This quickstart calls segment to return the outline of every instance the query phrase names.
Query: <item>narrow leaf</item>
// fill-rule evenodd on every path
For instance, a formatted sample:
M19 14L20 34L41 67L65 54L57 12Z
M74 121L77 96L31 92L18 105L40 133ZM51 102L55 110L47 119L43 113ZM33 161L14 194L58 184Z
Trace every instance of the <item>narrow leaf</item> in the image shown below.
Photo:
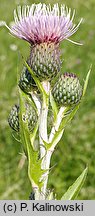
M72 186L70 186L66 193L62 196L61 200L72 200L76 199L77 196L81 189L81 187L82 187L87 175L88 169L87 167L77 179Z
M40 189L43 183L44 182L40 181L41 177L46 171L47 170L43 171L45 170L41 170L41 166L42 160L39 159L39 151L35 151L32 146L31 143L32 142L27 142L28 156L28 162L29 160L28 167L28 173L31 183L34 182L36 186L37 185Z
M65 116L64 117L60 125L59 130L61 130L65 128L68 122L70 122L75 115L77 111L79 108L80 104L77 104L71 112Z
M60 140L63 134L63 130L60 130L56 131L56 132L52 140L52 142L47 142L42 139L45 147L47 149L45 150L50 150L51 148L54 149L57 144Z
M26 139L25 141L24 130L25 130L24 127L23 115L25 112L25 106L23 98L23 93L19 88L19 92L20 106L19 118L20 132L20 136L21 142L24 148L25 153L27 152Z
M52 148L54 149L56 145L57 145L61 138L63 134L64 129L63 131L63 129L61 130L56 131L56 132L51 143L49 145L49 149Z
M52 109L54 116L54 120L56 120L58 112L58 109L55 101L54 100L53 96L52 95L50 91L50 101L52 108Z
M31 105L36 111L37 112L38 112L37 108L34 102L34 100L33 100L31 95L25 95L26 99L26 101L27 99L30 105L31 103Z
M37 122L33 131L30 135L31 144L34 149L35 149L34 141L35 141L36 136L38 128L38 122Z
M25 100L23 92L19 89L20 99L20 128L21 140L24 147L24 149L27 154L29 163L28 164L28 174L31 182L34 182L36 186L37 185L40 188L43 182L39 182L42 175L46 171L42 170L41 169L41 162L43 161L39 160L39 151L35 151L33 147L33 143L32 144L31 146L31 142L33 142L34 142L35 135L37 131L38 127L38 125L36 125L34 131L32 136L31 134L31 140L30 138L30 134L28 128L27 121L23 121L23 115L25 112L25 103L24 98Z
M43 86L35 74L29 66L25 60L24 62L26 66L33 78L36 84L39 89L44 95L44 96L48 96L47 95L43 87Z
M88 83L91 71L92 67L92 65L91 65L86 77L86 79L84 84L83 93L83 97L85 95Z

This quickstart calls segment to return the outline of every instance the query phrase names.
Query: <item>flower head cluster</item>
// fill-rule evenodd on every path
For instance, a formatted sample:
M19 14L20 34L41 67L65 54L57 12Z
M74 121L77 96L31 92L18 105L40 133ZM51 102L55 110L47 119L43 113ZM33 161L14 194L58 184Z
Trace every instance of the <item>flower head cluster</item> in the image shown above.
M17 10L14 10L14 21L15 21L11 28L8 27L11 33L19 38L23 39L27 41L31 44L38 44L46 42L46 43L49 42L59 43L61 41L65 39L69 40L68 38L72 35L77 31L81 21L76 25L73 22L75 11L73 13L71 17L71 10L64 6L66 5L61 5L61 7L58 6L58 4L54 4L53 6L39 3L40 4L33 4L30 6L18 6Z

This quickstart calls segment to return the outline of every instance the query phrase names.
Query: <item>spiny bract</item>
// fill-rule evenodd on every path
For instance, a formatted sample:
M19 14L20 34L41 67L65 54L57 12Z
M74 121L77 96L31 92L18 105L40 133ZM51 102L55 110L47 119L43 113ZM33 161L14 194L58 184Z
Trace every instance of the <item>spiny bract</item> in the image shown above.
M23 121L27 121L28 123L28 128L30 132L33 130L37 121L37 115L35 110L28 104L26 104L26 111L24 115L23 116ZM8 122L11 128L17 132L19 132L20 127L19 124L19 105L14 105L12 108L8 118Z
M64 73L66 74L62 74L59 78L59 79L55 84L52 90L52 93L54 98L58 105L63 106L68 106L76 104L79 102L82 96L82 88L78 79L76 75L71 73Z
M41 81L45 79L49 79L57 75L57 74L60 70L61 61L60 60L60 53L58 44L50 43L41 43L43 44L38 44L35 46L33 46L31 47L30 62L32 70L34 71Z
M19 86L22 90L23 91L26 93L30 93L32 91L36 89L36 87L37 87L35 82L32 77L30 73L26 67L24 67L20 76L19 83L18 84Z

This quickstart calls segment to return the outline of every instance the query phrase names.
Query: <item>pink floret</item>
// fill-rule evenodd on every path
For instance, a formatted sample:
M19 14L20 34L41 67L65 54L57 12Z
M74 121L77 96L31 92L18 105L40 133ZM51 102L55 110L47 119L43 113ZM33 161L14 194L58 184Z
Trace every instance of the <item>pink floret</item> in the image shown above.
M63 5L62 4L60 8L56 3L52 8L50 5L40 4L34 4L30 6L22 6L24 7L18 6L17 10L14 11L14 20L15 22L10 29L10 31L13 35L25 40L32 44L39 44L45 42L51 42L58 43L63 40L66 39L67 39L77 31L81 21L80 21L78 25L73 24L74 12L71 18L71 9L69 9Z

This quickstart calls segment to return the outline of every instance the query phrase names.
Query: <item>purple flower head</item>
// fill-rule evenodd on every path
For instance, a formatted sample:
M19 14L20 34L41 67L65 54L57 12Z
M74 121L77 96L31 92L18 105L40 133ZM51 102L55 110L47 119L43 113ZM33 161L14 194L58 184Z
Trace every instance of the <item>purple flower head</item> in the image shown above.
M73 24L74 14L75 16L75 10L73 13L71 18L71 10L64 6L66 5L61 5L61 7L58 6L58 4L54 4L52 8L50 4L49 5L38 3L40 4L33 4L30 6L18 6L16 11L15 9L14 12L14 21L15 21L11 28L10 28L7 26L12 34L17 37L23 39L27 41L31 44L38 44L46 42L48 43L49 42L59 43L61 41L65 39L69 40L68 38L72 35L77 31L82 20L76 25L77 24Z

